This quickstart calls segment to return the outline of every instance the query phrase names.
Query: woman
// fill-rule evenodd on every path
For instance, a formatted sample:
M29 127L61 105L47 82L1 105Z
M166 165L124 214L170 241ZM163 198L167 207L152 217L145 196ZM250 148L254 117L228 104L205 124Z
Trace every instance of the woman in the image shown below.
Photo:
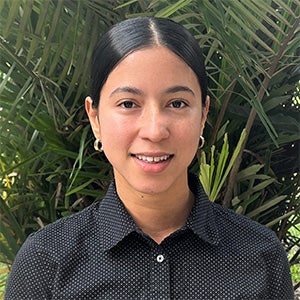
M92 61L91 96L86 98L86 108L95 137L95 149L104 152L113 167L114 179L104 199L79 213L50 224L29 237L22 247L15 261L7 286L6 299L216 299L293 299L292 285L285 253L275 235L263 226L209 202L197 178L186 171L198 148L204 141L202 134L209 108L210 99L207 95L207 80L202 54L195 39L182 26L166 19L142 17L124 21L112 27L96 46Z

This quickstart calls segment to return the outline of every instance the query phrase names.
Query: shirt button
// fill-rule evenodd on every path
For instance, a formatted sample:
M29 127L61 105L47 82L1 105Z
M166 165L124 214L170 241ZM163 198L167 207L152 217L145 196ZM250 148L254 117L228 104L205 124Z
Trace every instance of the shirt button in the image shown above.
M164 261L164 256L162 255L158 255L156 259L158 260L156 261L160 263Z

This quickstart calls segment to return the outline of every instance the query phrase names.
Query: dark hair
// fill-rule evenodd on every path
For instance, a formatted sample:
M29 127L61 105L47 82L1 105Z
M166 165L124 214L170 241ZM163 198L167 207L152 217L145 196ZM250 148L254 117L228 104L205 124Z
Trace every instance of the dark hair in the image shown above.
M168 19L149 17L136 17L138 18L129 19L116 24L106 33L102 36L101 40L97 43L92 56L91 75L91 88L90 95L93 101L93 106L98 107L101 89L110 73L118 63L128 55L133 52L140 49L158 45L164 46L176 54L188 64L195 73L198 79L201 90L202 101L205 103L207 92L207 77L202 52L197 42L190 32L181 25Z

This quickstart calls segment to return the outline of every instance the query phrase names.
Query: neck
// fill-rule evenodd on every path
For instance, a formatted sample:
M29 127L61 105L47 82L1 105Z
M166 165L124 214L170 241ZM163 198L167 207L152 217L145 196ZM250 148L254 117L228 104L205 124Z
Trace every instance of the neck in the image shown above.
M185 225L187 219L194 203L194 198L192 193L189 189L187 183L185 185L183 189L182 186L174 187L162 193L156 194L146 194L140 193L131 189L124 189L120 183L116 182L118 194L127 210L139 228L145 233L150 236L153 240L159 244L168 236Z

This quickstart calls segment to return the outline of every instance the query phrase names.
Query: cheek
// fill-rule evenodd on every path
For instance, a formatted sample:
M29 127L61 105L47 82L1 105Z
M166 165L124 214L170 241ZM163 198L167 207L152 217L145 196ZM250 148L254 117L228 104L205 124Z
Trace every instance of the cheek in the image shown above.
M103 117L100 119L101 133L103 145L105 151L105 148L111 147L116 148L113 150L119 150L117 149L121 147L121 144L123 148L126 147L126 142L130 137L130 133L132 130L129 122L123 122L125 121L112 116L108 117Z
M176 128L174 128L173 132L173 136L181 146L181 147L185 147L187 151L194 151L194 149L198 147L198 145L201 133L201 128L199 120L193 120L195 121L186 122L183 124L177 123Z
M198 114L193 115L195 116L190 117L183 127L184 127L187 135L191 138L193 138L198 139L201 134L202 123L201 119L202 120L201 116Z

